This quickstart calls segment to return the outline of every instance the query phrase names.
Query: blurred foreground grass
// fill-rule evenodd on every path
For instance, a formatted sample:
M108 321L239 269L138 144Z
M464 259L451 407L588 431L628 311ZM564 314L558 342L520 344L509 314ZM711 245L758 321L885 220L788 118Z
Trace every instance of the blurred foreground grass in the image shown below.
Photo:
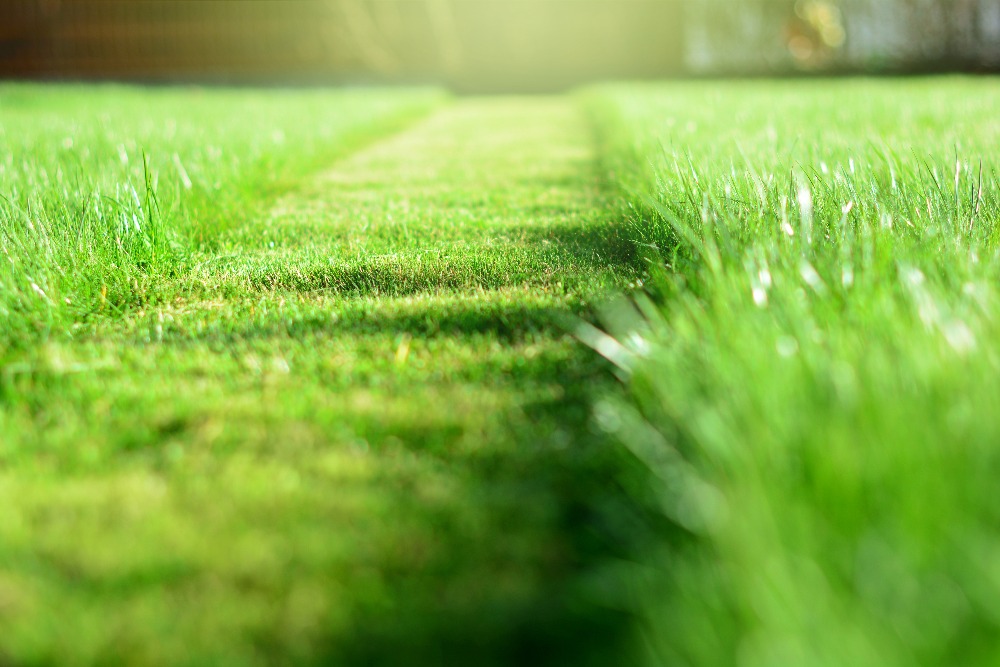
M633 237L667 265L647 298L607 313L610 340L593 330L585 336L628 374L632 399L599 404L598 419L648 465L649 480L634 489L662 516L661 543L635 575L651 665L990 665L1000 663L1000 495L997 491L1000 468L1000 254L998 250L1000 127L996 121L1000 90L994 80L936 80L921 81L724 82L608 87L588 91L583 98L600 130L605 172L629 201Z

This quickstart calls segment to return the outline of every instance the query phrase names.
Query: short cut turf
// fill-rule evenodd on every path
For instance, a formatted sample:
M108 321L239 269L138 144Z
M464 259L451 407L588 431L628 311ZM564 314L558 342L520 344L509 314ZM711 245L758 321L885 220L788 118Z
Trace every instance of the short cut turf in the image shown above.
M0 269L0 504L0 661L21 664L400 664L504 664L594 659L620 624L591 599L606 545L594 513L614 491L603 487L603 449L588 424L589 392L607 376L567 331L593 300L633 280L630 247L606 222L607 202L594 167L595 154L582 114L566 99L466 101L450 104L435 91L283 92L0 87L0 128L13 149L4 156L0 232L6 261Z

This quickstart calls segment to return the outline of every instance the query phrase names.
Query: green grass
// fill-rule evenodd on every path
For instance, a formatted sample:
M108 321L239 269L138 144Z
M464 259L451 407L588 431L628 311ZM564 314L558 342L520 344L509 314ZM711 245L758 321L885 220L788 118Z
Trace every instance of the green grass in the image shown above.
M1000 90L993 80L938 79L905 81L727 82L608 87L588 91L583 98L600 130L606 175L626 193L634 238L661 256L667 270L651 286L653 297L607 315L611 341L590 330L585 338L621 365L629 377L631 400L602 402L596 412L606 431L616 434L648 465L649 479L633 488L660 514L659 541L635 576L651 665L983 665L1000 663L1000 531L1000 423L996 412L1000 386L999 124Z
M0 235L8 261L0 272L0 562L0 664L400 664L453 664L600 663L614 647L621 619L598 605L607 584L616 491L604 478L616 455L588 421L591 391L606 386L606 369L575 343L567 328L605 293L621 290L638 275L630 243L607 223L609 204L595 171L593 147L581 114L566 100L443 101L434 91L282 92L0 87L0 131L11 149L2 156ZM407 122L408 130L372 143Z
M74 323L171 297L160 288L178 275L190 271L199 253L212 252L225 229L242 226L272 194L338 156L432 108L444 96L431 90L334 92L148 91L116 87L7 85L0 89L0 133L5 149L0 158L0 230L4 259L0 273L0 314L6 321L0 345L7 347L41 339Z
M0 664L400 664L628 664L623 604L639 619L643 656L651 665L832 665L995 664L1000 620L999 451L1000 306L997 87L991 79L720 82L602 86L569 98L454 100L430 90L252 91L23 86L0 88L0 401ZM586 324L595 306L642 283L645 295L602 308L605 333ZM578 337L616 364L628 394L611 382L611 368Z

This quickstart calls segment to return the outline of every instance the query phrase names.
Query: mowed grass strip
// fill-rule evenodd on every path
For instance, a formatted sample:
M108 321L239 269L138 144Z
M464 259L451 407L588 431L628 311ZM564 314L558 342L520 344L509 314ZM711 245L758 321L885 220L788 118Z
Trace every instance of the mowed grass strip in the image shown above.
M584 300L614 283L617 267L631 260L631 246L606 221L607 208L592 179L592 147L583 139L587 133L562 102L527 103L488 99L467 101L436 114L417 133L407 133L353 158L317 180L304 195L281 203L260 227L237 229L223 241L222 257L202 281L216 289L312 292L384 296L529 287L542 299L570 297ZM530 108L540 121L526 124L518 108ZM543 146L548 156L538 156Z
M15 662L175 664L420 664L557 662L613 648L617 621L594 607L601 586L613 487L604 478L610 453L588 423L590 392L604 380L604 370L565 333L567 318L635 279L630 249L610 223L586 124L566 100L468 100L446 107L419 125L348 158L274 203L267 213L223 226L157 287L160 298L126 307L113 316L88 318L20 352L5 366L0 418L0 494L5 507L0 529L0 653Z
M642 312L609 314L608 325L623 345L615 356L632 372L633 400L627 405L609 402L598 409L606 430L616 433L654 472L647 487L664 519L662 548L650 554L639 577L651 665L991 665L999 662L1000 536L1000 422L996 410L1000 387L999 124L1000 89L992 79L933 79L901 81L745 82L610 87L591 92L586 100L602 128L606 164L632 204L635 237L659 249L667 269L655 288L659 306L641 300Z

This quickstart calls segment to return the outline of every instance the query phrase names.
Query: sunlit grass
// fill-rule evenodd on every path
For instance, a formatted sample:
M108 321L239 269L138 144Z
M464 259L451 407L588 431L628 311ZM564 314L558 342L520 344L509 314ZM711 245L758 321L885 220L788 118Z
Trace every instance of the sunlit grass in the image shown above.
M607 323L618 343L591 332L587 340L624 366L633 391L630 403L607 402L598 408L598 419L647 463L652 476L641 490L664 519L660 548L649 554L639 594L652 665L885 665L995 664L1000 657L998 614L1000 423L995 409L1000 391L1000 256L997 246L1000 89L990 80L933 80L904 82L722 83L606 87L585 96L602 134L606 171L630 201L633 234L667 266L652 288L655 301L609 313Z
M428 110L441 96L436 91L272 92L192 90L185 94L167 90L151 92L118 87L46 87L9 84L0 89L0 134L5 148L0 157L0 254L0 314L5 320L0 347L42 338L72 322L165 299L160 286L188 269L194 255L213 248L222 233L254 216L269 194L334 157Z

